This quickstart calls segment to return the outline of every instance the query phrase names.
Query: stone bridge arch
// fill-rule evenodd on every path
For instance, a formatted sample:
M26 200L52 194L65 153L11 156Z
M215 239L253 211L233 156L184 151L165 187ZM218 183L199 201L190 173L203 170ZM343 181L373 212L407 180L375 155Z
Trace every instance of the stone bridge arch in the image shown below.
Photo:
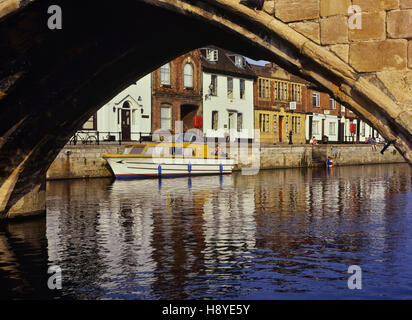
M390 140L408 162L412 164L412 59L411 55L412 5L411 0L286 0L266 1L263 10L254 10L239 4L239 0L124 0L115 4L92 0L82 1L60 0L0 0L0 218L39 214L45 211L45 172L70 137L99 107L132 82L183 53L204 45L214 44L254 58L274 61L287 70L319 84L377 129L385 139ZM47 8L51 5L60 5L63 13L63 30L47 29ZM348 5L357 4L363 9L362 19L363 28L359 30L348 30Z

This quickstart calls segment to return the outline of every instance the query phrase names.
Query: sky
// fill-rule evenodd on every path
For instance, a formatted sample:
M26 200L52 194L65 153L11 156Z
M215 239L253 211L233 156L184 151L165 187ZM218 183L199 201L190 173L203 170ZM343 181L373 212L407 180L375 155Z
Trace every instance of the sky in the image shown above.
M264 60L259 60L257 61L250 58L246 57L246 59L249 63L257 65L259 65L263 66L269 62Z

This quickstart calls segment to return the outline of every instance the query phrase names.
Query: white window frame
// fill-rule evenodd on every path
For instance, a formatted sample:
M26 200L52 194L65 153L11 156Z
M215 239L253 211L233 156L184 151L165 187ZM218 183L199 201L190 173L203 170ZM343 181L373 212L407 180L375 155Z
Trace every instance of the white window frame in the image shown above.
M313 120L312 123L312 135L319 135L320 123L320 121L318 120Z
M244 57L239 55L236 55L235 58L235 65L240 68L244 68L246 66L246 62Z
M161 129L171 130L172 117L171 106L163 105L161 106L160 107L160 125ZM166 117L164 117L162 110L165 110L168 109L168 116ZM167 121L167 127L164 127L163 124L164 121Z
M163 85L171 85L171 67L170 63L165 63L160 69L160 84Z
M214 130L218 130L219 126L219 112L217 110L213 110L211 116L211 129ZM214 114L216 114L216 126L214 126Z
M218 60L218 50L214 49L207 49L207 60L211 62L217 62Z
M211 77L211 81L210 85L214 87L212 88L214 89L210 90L210 95L215 96L219 95L218 94L218 76L214 74L212 74ZM215 83L214 84L213 79L215 79Z
M187 88L193 88L194 86L194 78L193 76L194 72L194 68L192 64L190 63L186 63L184 66L184 87ZM187 69L188 66L191 69Z
M334 122L329 122L329 135L336 135L336 123Z
M233 77L227 77L227 98L232 99L233 99Z
M329 101L330 109L332 110L336 110L336 100L334 98L330 98Z
M319 108L320 108L320 94L318 93L312 93L312 107ZM313 103L313 98L316 98L316 103L314 106Z
M246 97L246 81L243 79L239 79L239 95L240 99L245 99ZM243 87L242 85L243 83ZM242 93L243 91L243 95Z

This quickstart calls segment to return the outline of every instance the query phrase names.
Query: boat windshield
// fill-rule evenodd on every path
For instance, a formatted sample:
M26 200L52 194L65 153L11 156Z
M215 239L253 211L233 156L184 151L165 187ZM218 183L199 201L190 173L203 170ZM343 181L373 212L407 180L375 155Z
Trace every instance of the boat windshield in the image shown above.
M125 154L141 154L143 151L145 147L146 146L132 146L134 147L129 147L125 148L124 153Z
M165 147L159 146L148 146L145 152L145 155L149 155L156 156L165 155L167 154L166 149Z

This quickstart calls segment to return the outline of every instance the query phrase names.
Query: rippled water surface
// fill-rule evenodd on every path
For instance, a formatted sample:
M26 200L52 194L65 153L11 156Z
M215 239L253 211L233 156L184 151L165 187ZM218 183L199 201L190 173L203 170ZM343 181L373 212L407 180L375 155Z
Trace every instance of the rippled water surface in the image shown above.
M408 165L376 165L335 168L328 172L324 169L297 169L262 171L256 176L240 175L170 179L162 180L112 181L108 179L48 182L47 217L0 226L0 298L143 299L381 299L412 299L412 205L411 170ZM47 290L47 267L57 265L62 268L63 287L59 292ZM359 265L362 269L362 290L349 290L347 285L349 265Z

